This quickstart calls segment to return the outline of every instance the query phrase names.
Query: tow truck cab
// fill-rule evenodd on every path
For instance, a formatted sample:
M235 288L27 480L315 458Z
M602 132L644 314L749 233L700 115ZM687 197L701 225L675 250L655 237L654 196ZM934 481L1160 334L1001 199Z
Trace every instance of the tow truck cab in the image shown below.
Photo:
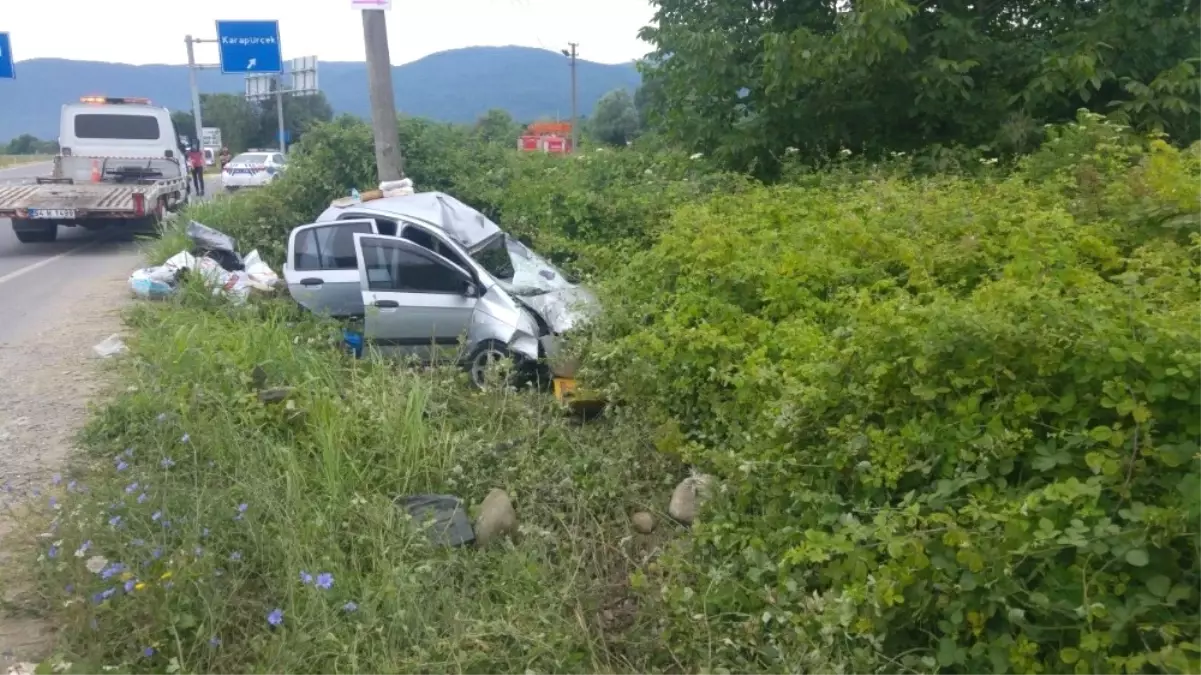
M91 180L92 165L91 158L173 160L169 162L154 161L155 168L164 173L174 173L173 177L187 176L185 159L178 150L176 131L167 108L153 106L147 98L85 96L77 103L63 105L60 117L60 159L56 164L56 177L84 181ZM88 158L88 161L72 162L71 157Z

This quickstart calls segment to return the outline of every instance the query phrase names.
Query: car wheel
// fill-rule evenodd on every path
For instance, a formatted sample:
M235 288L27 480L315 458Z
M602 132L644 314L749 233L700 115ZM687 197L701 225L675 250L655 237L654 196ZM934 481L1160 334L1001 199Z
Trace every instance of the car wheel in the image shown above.
M467 371L472 384L481 389L486 388L488 381L487 377L489 368L493 363L505 361L513 361L513 354L502 344L495 341L486 341L477 347L472 353L467 362ZM510 382L514 379L510 376Z

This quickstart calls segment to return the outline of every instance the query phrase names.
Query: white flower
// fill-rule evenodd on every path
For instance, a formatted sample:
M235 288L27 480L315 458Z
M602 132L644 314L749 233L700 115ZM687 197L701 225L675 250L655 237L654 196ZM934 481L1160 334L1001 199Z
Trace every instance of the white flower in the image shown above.
M108 566L108 560L102 556L96 555L88 559L86 563L86 567L91 573L98 574Z

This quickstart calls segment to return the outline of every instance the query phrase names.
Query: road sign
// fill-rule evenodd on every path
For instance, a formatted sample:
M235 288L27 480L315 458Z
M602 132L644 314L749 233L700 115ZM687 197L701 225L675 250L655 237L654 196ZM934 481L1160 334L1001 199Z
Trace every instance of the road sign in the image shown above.
M392 7L392 0L351 0L351 8L357 10L379 10L390 11Z
M291 75L291 88L289 92L295 96L303 96L314 95L319 91L317 75L318 65L316 56L296 58L290 61L288 69Z
M276 88L276 75L270 74L262 75L247 75L245 78L245 98L252 101L257 101L266 100L274 97Z
M11 43L9 33L5 32L0 32L0 79L15 79L15 64L11 49Z
M216 24L222 74L240 74L279 73L283 70L278 21L218 21Z

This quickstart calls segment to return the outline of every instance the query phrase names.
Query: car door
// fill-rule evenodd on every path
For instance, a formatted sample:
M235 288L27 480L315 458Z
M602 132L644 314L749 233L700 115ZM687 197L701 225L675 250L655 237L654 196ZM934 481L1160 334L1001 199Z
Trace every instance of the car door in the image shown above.
M360 289L359 269L356 260L354 237L358 233L369 234L378 232L375 220L359 219L313 223L294 228L289 236L287 257L284 267L284 275L290 294L301 305L312 312L339 317L361 316L364 311Z
M468 331L478 300L478 283L469 272L433 252L398 237L374 234L353 234L361 287L362 303L366 310L365 337L385 353L412 354L424 361L457 361L461 356L460 340Z

